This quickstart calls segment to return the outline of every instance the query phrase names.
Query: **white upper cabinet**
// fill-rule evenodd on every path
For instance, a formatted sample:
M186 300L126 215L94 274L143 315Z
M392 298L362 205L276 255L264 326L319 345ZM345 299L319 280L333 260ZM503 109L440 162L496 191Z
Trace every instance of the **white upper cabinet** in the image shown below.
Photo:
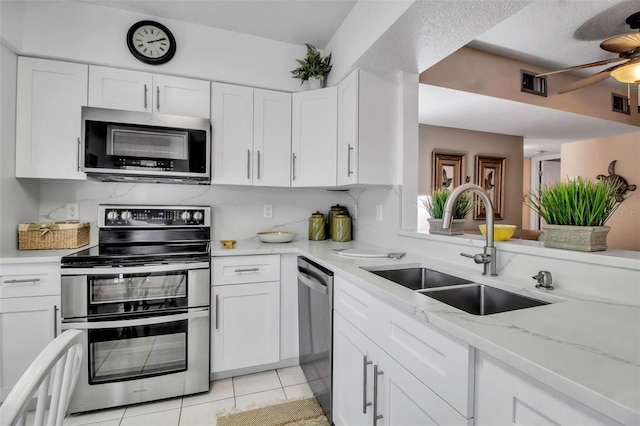
M86 175L79 170L79 143L81 139L81 107L87 105L87 65L23 57L18 57L16 121L16 177L64 179L86 179Z
M292 187L330 187L336 185L337 115L337 86L297 93L293 93L292 128Z
M211 118L213 130L212 134L213 158L212 182L216 184L222 184L251 185L252 181L253 129L253 110L254 106L253 95L253 88L213 82L211 86Z
M211 96L211 103L213 134L213 183L223 184L290 187L291 125L291 94L220 83L212 83Z
M286 187L290 186L291 172L291 103L292 95L288 93L256 89L254 89L254 118L253 127L254 131L253 144L253 185L260 186L269 186Z
M361 70L355 70L343 81L338 86L338 112L337 135L338 139L337 160L337 186L356 184L397 184L396 162L397 152L397 84L392 74L377 74Z
M133 111L150 112L207 118L210 114L210 85L208 81L171 76L99 66L89 66L89 106Z

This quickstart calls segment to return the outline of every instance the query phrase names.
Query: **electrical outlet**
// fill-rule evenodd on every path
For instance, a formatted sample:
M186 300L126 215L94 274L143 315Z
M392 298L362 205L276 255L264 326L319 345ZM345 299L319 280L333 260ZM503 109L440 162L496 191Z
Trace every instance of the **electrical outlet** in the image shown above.
M382 221L383 219L383 212L382 205L378 204L377 206L376 204L376 221Z
M79 203L67 203L66 206L66 220L79 220Z
M263 218L267 219L271 219L273 216L273 205L271 204L265 204L263 207Z

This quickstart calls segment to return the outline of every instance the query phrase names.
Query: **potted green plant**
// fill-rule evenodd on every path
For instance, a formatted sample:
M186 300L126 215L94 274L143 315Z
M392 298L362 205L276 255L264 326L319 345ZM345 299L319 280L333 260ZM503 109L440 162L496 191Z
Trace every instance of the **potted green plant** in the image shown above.
M582 251L602 251L607 249L606 240L610 227L604 225L613 214L620 204L617 197L618 182L607 180L594 181L580 177L574 180L564 181L551 185L543 186L539 190L530 192L525 198L525 203L533 210L547 223L541 227L544 235L544 246L549 247Z
M456 201L454 207L452 225L447 229L442 229L442 221L445 203L451 192L449 189L437 189L432 192L430 197L422 200L422 204L431 217L427 219L430 225L429 232L433 234L455 235L459 235L463 234L464 218L474 209L475 204L472 198L466 193L462 193Z
M311 44L306 44L307 52L305 59L296 59L299 65L299 67L291 71L293 78L297 78L301 79L301 84L308 80L311 89L320 88L323 86L326 77L332 69L331 60L331 54L325 57L322 57L319 51Z

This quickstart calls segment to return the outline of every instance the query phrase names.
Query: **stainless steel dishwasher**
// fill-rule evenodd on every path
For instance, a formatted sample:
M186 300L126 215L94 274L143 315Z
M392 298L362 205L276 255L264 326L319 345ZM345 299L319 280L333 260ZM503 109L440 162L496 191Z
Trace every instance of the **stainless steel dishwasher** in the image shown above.
M300 365L314 394L322 408L327 418L331 421L332 389L332 321L333 299L333 272L315 263L304 257L298 257L298 305L299 333L299 349Z

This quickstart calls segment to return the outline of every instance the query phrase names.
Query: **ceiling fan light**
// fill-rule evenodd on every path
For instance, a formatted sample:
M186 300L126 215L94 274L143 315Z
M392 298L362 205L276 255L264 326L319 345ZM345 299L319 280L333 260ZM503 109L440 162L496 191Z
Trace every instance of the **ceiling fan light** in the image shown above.
M636 62L634 63L625 65L615 69L611 71L611 76L621 83L625 83L640 84L640 62Z

